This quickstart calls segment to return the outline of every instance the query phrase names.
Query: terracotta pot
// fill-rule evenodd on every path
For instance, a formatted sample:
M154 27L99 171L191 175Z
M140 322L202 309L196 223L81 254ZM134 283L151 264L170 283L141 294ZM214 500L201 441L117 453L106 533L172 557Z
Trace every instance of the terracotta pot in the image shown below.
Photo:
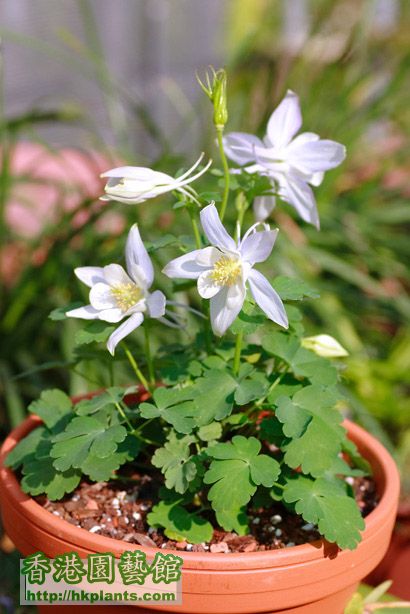
M396 514L399 491L399 476L394 462L382 445L365 431L352 423L346 422L350 437L358 446L362 454L370 461L381 497L380 505L367 517L362 541L355 551L338 551L335 546L322 542L263 552L220 554L186 552L178 553L184 560L182 584L183 590L183 604L179 606L150 606L144 609L131 606L116 606L114 614L148 613L153 610L202 614L244 614L249 613L316 614L340 614L359 583L380 561L387 550ZM153 558L157 550L153 548L145 548L94 534L74 526L50 513L21 491L18 481L9 469L2 467L0 471L0 494L4 526L9 536L24 555L40 550L50 557L69 551L77 551L82 557L90 553L111 551L118 557L123 551L133 548L145 551L149 559ZM9 435L2 448L0 462L19 440L40 423L39 419L30 417ZM93 606L93 610L103 613L114 612L111 606ZM56 613L72 612L72 606L56 606ZM39 611L50 613L53 606L46 606Z
M366 582L372 585L376 586L386 579L390 579L393 583L391 589L391 593L404 600L410 600L410 513L410 502L404 502L399 504L396 523L394 529L392 539L386 555L374 571L366 578Z

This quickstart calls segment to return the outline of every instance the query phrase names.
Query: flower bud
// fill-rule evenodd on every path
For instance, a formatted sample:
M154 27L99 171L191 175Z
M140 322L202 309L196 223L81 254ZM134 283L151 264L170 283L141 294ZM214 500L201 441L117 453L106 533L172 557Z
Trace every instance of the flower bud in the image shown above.
M218 130L222 130L227 122L228 118L227 104L226 87L227 78L225 69L218 69L217 71L211 66L205 77L206 83L203 83L197 75L198 82L204 92L209 98L213 104L214 109L213 118L214 124Z
M303 338L301 343L303 347L312 351L322 357L331 358L344 357L348 355L348 353L339 342L329 335L325 334Z

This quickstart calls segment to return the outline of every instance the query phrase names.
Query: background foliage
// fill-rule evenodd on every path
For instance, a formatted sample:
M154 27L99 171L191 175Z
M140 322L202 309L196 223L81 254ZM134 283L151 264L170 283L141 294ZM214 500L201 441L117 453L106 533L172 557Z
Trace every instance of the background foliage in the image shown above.
M307 333L329 332L349 350L344 385L351 399L347 410L396 452L401 464L405 490L409 491L410 437L409 375L410 371L409 286L409 222L408 141L410 114L406 90L410 69L408 35L410 7L407 2L354 1L278 2L270 0L238 0L224 2L218 32L222 32L225 64L228 70L230 118L228 129L263 133L267 118L288 87L300 94L306 128L346 144L349 157L343 165L329 174L316 192L322 224L321 232L296 224L291 210L282 206L272 215L282 230L276 249L274 274L294 275L311 283L320 290L321 300L306 302ZM151 112L108 68L102 48L101 18L89 2L75 3L84 27L84 40L79 45L73 32L63 35L53 49L15 32L3 32L5 45L22 45L41 58L52 57L64 73L71 62L99 86L114 139L104 141L92 125L93 109L66 101L42 110L28 108L16 115L1 114L0 226L1 239L0 366L0 426L3 433L23 419L28 403L47 387L64 386L71 395L95 387L93 362L85 359L76 372L62 370L72 357L74 336L81 324L75 321L54 322L46 318L51 309L64 305L82 292L71 271L76 266L93 263L97 248L103 265L120 255L127 226L142 219L148 238L151 229L160 227L166 235L174 218L169 198L132 208L95 204L101 188L95 178L101 170L120 160L133 164L148 164L173 172L197 158L197 149L183 159L172 152L173 139L163 134ZM45 127L58 125L79 127L100 157L90 154L76 162L44 138ZM201 99L192 106L185 105L175 135L190 129L195 115L203 125L209 124L207 101ZM30 212L41 201L48 202L35 233L31 217L25 230L10 213L16 199ZM37 143L47 160L43 174L38 168L38 151L30 164L21 162L21 146L28 141ZM144 132L155 146L152 160L129 137L134 128ZM202 132L202 146L211 156L218 156L210 132ZM380 18L380 6L394 6L393 17ZM89 167L94 183L87 177L79 180L79 167ZM60 171L49 172L50 158ZM128 382L131 375L124 366L123 380ZM193 74L190 88L196 88ZM300 18L300 5L306 9Z

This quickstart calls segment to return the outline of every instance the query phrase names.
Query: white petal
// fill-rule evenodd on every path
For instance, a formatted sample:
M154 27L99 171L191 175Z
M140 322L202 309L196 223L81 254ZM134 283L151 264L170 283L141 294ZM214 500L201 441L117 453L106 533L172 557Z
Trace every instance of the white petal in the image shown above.
M313 174L309 180L309 183L315 187L321 185L322 182L324 177L324 172L318 172Z
M174 180L168 175L147 168L131 167L126 167L134 171L130 171L128 177L120 176L110 177L105 187L106 194L109 198L130 204L142 202L148 198L156 197L157 186L169 186ZM112 171L121 172L124 167ZM165 192L171 188L166 187Z
M172 189L178 189L194 181L204 174L208 170L212 163L211 158L206 165L199 171L195 174L187 177L188 173L192 173L192 172L199 162L197 161L189 171L180 177L173 179L173 184Z
M255 146L262 147L263 145L261 140L257 137L251 134L239 132L233 132L227 134L223 139L224 151L229 158L240 165L244 165L254 161L255 159L254 150Z
M201 249L196 258L196 263L204 267L210 268L223 256L223 252L212 246Z
M138 227L135 223L131 229L128 235L125 252L127 269L128 273L134 281L138 284L140 283L141 275L142 273L145 282L144 286L148 288L152 285L154 275L154 271L152 263L147 251L142 241Z
M99 199L100 200L109 201L113 200L121 203L131 205L138 204L146 200L145 193L142 196L141 194L130 196L125 195L121 195L113 192L109 193L107 191L107 194Z
M99 319L111 323L116 323L122 320L126 315L119 307L114 307L110 309L104 309L99 312Z
M289 89L286 96L272 114L267 125L267 135L272 146L279 148L286 146L301 127L302 123L302 119L298 96Z
M306 182L292 175L279 177L280 189L280 194L284 201L287 202L294 207L304 221L314 225L318 230L320 226L319 218L315 199L312 190Z
M269 174L269 171L264 164L254 164L243 168L245 169L242 169L249 174L252 174L257 173L263 176ZM233 168L231 172L235 171L234 170Z
M203 272L198 278L197 285L198 292L201 297L205 299L209 299L216 295L221 289L221 286L216 283L212 278L213 270Z
M295 137L289 145L289 147L292 146L299 146L309 142L318 141L321 137L315 133L309 132L303 132Z
M253 202L253 208L255 219L259 222L261 222L268 218L271 213L274 209L276 205L276 196L271 196L266 195L256 197Z
M179 182L180 181L183 180L193 173L192 172L198 167L204 157L204 152L202 152L196 162L184 173L177 178Z
M117 264L111 264L104 267L104 276L106 283L111 286L116 287L127 284L133 284L131 279L126 272L122 266Z
M202 265L197 262L197 258L203 250L195 250L170 261L164 268L162 272L170 278L176 278L195 279L209 267Z
M105 172L101 174L101 177L106 178L106 177L111 178L128 179L140 181L144 181L155 182L159 175L166 175L145 167L123 166L125 167L118 167ZM166 177L170 178L169 176Z
M278 232L277 228L276 230L266 230L253 233L245 237L240 246L240 251L242 259L253 265L258 262L263 262L268 258L273 248Z
M140 313L135 313L127 320L114 331L109 338L107 344L107 348L112 355L114 355L115 349L118 343L129 334L138 327L143 322L144 316Z
M111 287L105 283L97 283L92 287L90 291L89 298L91 304L94 308L98 310L109 309L113 308L117 306L115 299L111 292Z
M90 320L99 318L99 311L90 305L87 305L82 307L67 311L65 315L68 317L80 318Z
M236 245L234 240L229 236L220 219L216 208L214 204L210 204L200 211L200 215L202 227L210 243L222 250L236 251Z
M285 328L288 328L288 319L281 298L272 287L264 275L262 275L259 271L252 269L249 274L248 281L253 297L258 305L270 319Z
M77 267L74 271L75 275L85 284L90 287L99 282L104 282L103 269L102 267L85 266L87 267Z
M287 158L288 162L305 172L314 173L328 170L337 166L345 159L346 153L345 147L339 143L329 140L320 140L299 144L291 143L287 149Z
M153 318L157 318L161 317L165 314L166 302L166 298L162 291L157 290L150 294L149 294L146 300L146 303L150 317Z
M243 284L240 284L229 287L225 287L215 296L210 301L210 316L212 329L215 334L219 336L223 335L238 315L243 305L245 299L246 291Z

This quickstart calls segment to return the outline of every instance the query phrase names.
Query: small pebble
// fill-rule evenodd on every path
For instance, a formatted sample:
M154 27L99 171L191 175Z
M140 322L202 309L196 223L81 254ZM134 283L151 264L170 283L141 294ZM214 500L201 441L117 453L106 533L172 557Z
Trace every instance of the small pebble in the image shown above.
M95 533L101 530L101 527L96 525L92 527L89 530L90 533Z
M260 523L260 519L259 517L255 517L252 521L252 524L257 525Z
M57 516L60 516L60 512L56 510L55 509L52 513Z
M275 536L277 537L281 537L282 535L282 530L280 529L276 529L275 532Z
M314 529L314 525L311 523L305 523L301 528L301 530L306 531L312 531L310 530Z
M275 527L273 526L268 526L267 528L268 532L272 533L273 532L275 531Z
M295 546L295 542L288 542L286 545L286 547L291 547Z
M141 519L141 514L138 512L133 512L132 517L137 521Z
M346 483L347 483L352 486L354 485L354 478L349 476L345 478Z
M118 508L119 507L119 503L120 503L118 498L116 497L112 499L111 504L114 508Z
M270 519L270 520L273 524L277 524L281 522L283 517L278 514L274 514Z
M188 543L186 547L187 552L188 551L192 551L193 547L193 545L189 543Z
M149 506L145 504L141 504L140 507L141 511L147 511L149 508Z

